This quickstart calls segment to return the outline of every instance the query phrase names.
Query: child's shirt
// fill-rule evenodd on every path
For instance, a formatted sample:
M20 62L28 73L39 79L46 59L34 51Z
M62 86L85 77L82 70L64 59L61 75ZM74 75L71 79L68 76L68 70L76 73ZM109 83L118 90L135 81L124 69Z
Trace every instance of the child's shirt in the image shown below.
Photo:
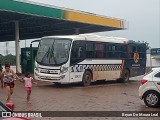
M25 82L25 87L32 87L32 82L33 78L31 76L30 78L24 77L23 79Z

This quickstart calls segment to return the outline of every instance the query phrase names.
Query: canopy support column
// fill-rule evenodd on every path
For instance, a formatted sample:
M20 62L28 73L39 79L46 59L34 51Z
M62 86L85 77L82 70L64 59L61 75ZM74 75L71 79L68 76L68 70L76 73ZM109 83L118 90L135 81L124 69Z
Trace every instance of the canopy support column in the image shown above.
M19 39L19 21L15 21L15 41L16 55L16 73L21 73L20 70L20 52Z

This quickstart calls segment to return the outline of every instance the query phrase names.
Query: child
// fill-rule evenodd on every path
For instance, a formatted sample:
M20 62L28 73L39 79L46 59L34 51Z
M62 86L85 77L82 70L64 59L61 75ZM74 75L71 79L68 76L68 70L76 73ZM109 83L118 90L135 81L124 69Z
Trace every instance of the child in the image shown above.
M27 92L27 101L29 104L30 98L30 97L32 89L32 83L38 84L36 83L38 82L33 82L33 78L32 78L30 73L29 72L25 74L25 77L20 81L25 83L25 89Z

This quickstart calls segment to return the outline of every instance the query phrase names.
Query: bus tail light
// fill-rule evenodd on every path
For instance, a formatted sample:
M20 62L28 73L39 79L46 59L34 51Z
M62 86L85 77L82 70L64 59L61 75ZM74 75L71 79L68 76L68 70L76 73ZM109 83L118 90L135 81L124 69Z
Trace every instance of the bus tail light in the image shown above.
M124 67L124 59L122 59L121 69L120 74L122 75Z
M141 81L141 85L146 84L144 83L148 82L148 80L142 79Z

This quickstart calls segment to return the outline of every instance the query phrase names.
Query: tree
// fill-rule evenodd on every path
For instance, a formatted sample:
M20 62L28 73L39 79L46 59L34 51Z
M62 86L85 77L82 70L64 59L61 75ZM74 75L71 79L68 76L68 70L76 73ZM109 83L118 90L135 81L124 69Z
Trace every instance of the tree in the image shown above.
M5 56L4 56L0 54L0 64L4 65L5 64L15 65L16 63L16 57L15 56L10 54Z
M4 56L0 54L0 64L2 64L3 58Z
M150 49L152 47L150 47L148 42L147 41L143 43L147 44L146 45L146 50Z
M150 49L152 47L150 47L148 42L147 41L143 41L141 42L146 44L146 50ZM140 42L139 40L138 42Z

